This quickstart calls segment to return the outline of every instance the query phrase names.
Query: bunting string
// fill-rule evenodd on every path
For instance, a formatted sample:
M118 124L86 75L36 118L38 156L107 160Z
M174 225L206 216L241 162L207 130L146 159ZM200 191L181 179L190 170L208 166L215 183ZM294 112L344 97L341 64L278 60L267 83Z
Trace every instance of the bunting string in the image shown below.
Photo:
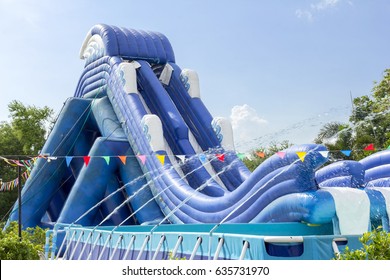
M6 182L4 182L0 181L0 192L11 191L17 187L18 187L19 183L19 179L17 177L16 179ZM25 180L25 182L28 178L30 174L28 170L27 170L21 174L21 178Z
M166 159L166 155L162 155L158 154L154 155L143 155L139 154L137 155L127 155L105 156L55 156L40 155L32 157L28 160L16 160L0 156L1 160L14 167L20 166L26 168L26 171L21 174L23 179L27 180L30 174L32 168L37 159L40 158L46 159L48 163L49 163L58 159L65 159L67 167L69 167L73 159L78 158L78 159L82 158L86 167L88 166L92 158L102 158L108 166L113 158L118 158L125 166L128 157L136 157L141 164L145 165L147 160L149 160L151 156L155 157L162 165L165 165ZM214 154L206 153L201 153L196 155L201 162L205 163L209 160L218 160L224 163L225 159L225 154L218 153ZM237 157L242 160L249 159L250 161L254 157L264 158L269 155L262 151L258 151L251 153L236 153ZM8 182L0 182L0 192L13 190L19 183L17 178ZM353 150L337 150L333 151L320 151L319 153L325 158L329 158L329 153L340 152L349 158L353 152ZM370 143L362 150L367 151L380 151L375 149L374 144ZM297 157L303 162L307 153L305 152L296 152ZM186 161L186 155L173 155L183 163ZM285 156L287 152L281 151L274 153L283 160ZM390 149L390 145L389 147L386 149Z

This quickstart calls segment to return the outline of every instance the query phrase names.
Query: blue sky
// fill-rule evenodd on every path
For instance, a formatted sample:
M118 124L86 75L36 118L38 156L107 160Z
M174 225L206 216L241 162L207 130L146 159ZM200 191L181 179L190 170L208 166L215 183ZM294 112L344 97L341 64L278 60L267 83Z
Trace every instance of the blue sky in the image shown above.
M110 1L54 1L0 0L0 63L1 91L0 120L8 120L7 104L15 99L29 105L48 106L59 111L66 99L72 96L84 64L78 57L80 47L86 34L94 24L103 23L132 28L163 32L169 39L175 52L177 64L182 68L191 68L199 73L202 100L213 115L231 118L238 150L243 151L248 149L266 145L272 141L288 140L293 143L311 143L323 124L330 121L345 121L351 112L350 92L353 97L370 94L374 81L380 81L384 70L390 67L390 37L387 30L390 25L390 2L385 0L368 1L346 0L304 0L298 1L222 0Z

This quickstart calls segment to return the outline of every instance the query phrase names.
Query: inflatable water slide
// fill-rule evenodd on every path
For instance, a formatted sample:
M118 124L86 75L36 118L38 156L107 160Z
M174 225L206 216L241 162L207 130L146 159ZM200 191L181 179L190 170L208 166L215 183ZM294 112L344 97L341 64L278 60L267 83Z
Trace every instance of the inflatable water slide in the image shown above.
M22 223L24 227L39 226L50 228L47 235L52 235L53 243L47 244L46 257L69 259L168 259L174 257L193 259L330 259L347 245L351 248L359 248L358 237L373 226L381 225L388 231L390 210L389 179L390 151L383 151L361 161L341 161L323 167L328 160L328 152L325 146L312 144L294 146L270 157L251 173L239 158L234 149L232 129L227 119L212 116L202 101L197 73L188 69L182 69L177 65L171 44L163 34L99 24L91 27L79 53L86 63L73 96L66 101L22 192ZM18 220L18 204L16 203L9 220Z

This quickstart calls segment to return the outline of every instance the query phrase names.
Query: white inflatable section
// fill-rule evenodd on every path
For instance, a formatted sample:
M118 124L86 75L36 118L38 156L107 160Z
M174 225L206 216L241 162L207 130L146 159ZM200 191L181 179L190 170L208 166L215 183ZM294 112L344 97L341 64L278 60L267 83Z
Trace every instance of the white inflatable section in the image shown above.
M200 90L198 74L194 70L188 69L183 69L181 73L182 81L183 82L186 84L186 87L190 96L193 98L200 98Z
M158 116L152 114L141 95L139 95L141 101L148 114L142 118L141 124L144 129L144 133L146 133L153 151L165 150L170 160L178 174L186 181L187 181L183 172L178 164L174 164L177 160L163 135L162 123ZM135 62L129 63L125 62L120 64L120 69L124 72L124 76L126 81L124 86L127 93L139 93L136 86L136 69L140 67L139 63ZM222 187L226 189L226 187L212 167L209 161L203 165L212 178ZM189 131L189 140L194 150L198 154L204 153L203 151L190 130ZM163 69L168 69L165 75L165 82L169 83L171 72L169 73L171 66L167 67L167 66ZM130 84L127 87L126 84Z
M124 86L123 84L124 89L127 94L135 93L139 94L137 87L137 76L136 69L140 67L140 63L134 61L132 62L125 62L120 64L118 68L119 70L123 72L124 82Z
M339 222L340 234L345 235L363 234L369 230L370 222L370 202L368 197L365 191L360 190L351 188L339 187L326 187L321 189L328 191L332 196L334 200L335 204L336 213Z
M79 53L79 57L80 59L84 59L85 57L84 58L84 53L92 36L91 31L89 31L86 35L86 36L84 40Z
M226 150L235 150L234 143L232 126L229 120L225 118L221 117L218 117L214 118L211 124L214 131L222 147Z
M213 179L222 187L226 189L227 189L224 183L223 182L216 173L208 159L207 158L207 162L203 164L203 166ZM204 153L204 152L196 140L194 136L190 130L189 131L189 140L194 150L197 154L201 154Z
M381 193L385 199L387 215L390 223L390 188L378 187L371 187L369 188L377 191Z
M176 171L180 176L182 180L184 180L187 184L188 182L188 181L179 164L176 158L164 137L164 140L165 150L169 159L172 164L172 165Z
M149 141L151 147L153 151L159 151L164 150L165 152L165 145L164 141L162 124L160 118L156 115L150 114L143 116L143 117L141 121L141 125L143 128L143 130Z
M101 57L105 55L105 47L102 38L98 35L93 35L92 37L90 33L88 33L86 37L80 50L80 59L84 59L87 60L92 57L97 57L97 56Z
M166 64L159 78L160 82L168 86L171 79L173 71L173 67L169 64Z

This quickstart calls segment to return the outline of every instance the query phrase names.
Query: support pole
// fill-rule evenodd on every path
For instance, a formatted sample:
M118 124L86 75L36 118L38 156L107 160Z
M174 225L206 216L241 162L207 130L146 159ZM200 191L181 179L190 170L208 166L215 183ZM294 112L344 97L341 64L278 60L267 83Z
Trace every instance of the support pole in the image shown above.
M22 208L21 193L22 185L21 187L22 182L21 177L21 167L18 163L17 167L18 173L18 235L21 242L22 238ZM18 160L20 163L20 158Z

